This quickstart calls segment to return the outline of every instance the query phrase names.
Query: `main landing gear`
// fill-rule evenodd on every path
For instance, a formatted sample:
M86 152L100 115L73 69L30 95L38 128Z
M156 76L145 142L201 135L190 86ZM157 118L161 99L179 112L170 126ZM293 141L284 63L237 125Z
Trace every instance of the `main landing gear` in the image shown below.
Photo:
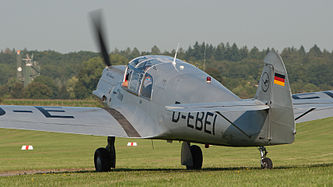
M104 172L109 171L112 169L110 168L115 168L116 160L116 154L114 145L115 141L115 137L108 137L107 141L108 141L106 148L101 147L96 150L94 156L94 161L96 172Z
M181 164L187 166L185 167L189 170L198 170L202 168L203 157L201 149L199 146L195 145L190 146L190 143L188 142L184 142L182 143L181 156Z
M273 164L270 158L266 157L267 153L268 153L265 147L264 146L260 146L259 149L261 157L261 168L264 169L271 169L273 168Z
M115 137L108 137L107 141L108 143L106 147L107 148L100 147L102 148L98 148L95 152L94 159L95 168L97 172L106 172L111 170L111 168L115 168L116 162L116 155L114 143L115 143ZM184 142L182 143L181 154L181 164L187 166L185 167L189 170L198 170L202 168L203 157L202 152L200 147L196 145L190 145L190 142ZM268 153L265 147L261 146L257 149L259 149L261 157L261 168L264 169L271 169L273 168L273 164L270 158L266 157L267 153Z

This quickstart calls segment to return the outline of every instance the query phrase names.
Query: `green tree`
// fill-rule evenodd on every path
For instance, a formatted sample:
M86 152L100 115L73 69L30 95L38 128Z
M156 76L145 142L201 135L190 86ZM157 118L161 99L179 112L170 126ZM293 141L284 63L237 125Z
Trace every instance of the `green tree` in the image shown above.
M10 78L7 83L8 84L3 85L2 88L3 89L1 95L5 97L16 98L20 98L24 97L23 92L23 83L21 82L17 82L15 78Z
M24 94L26 98L39 99L46 99L53 98L54 96L54 94L52 88L48 87L47 85L40 82L35 82L30 83L27 87L24 92Z
M215 59L218 60L224 60L225 58L225 51L226 51L225 47L223 43L220 43L217 47L215 53Z
M78 76L78 81L74 88L74 92L76 97L81 99L84 98L89 97L94 89L96 89L97 84L102 74L103 69L105 65L100 57L96 57L88 60L89 61L84 62L79 71Z
M78 82L79 81L77 77L73 76L72 78L67 81L66 86L66 91L68 92L69 96L69 98L73 98L72 99L76 98L75 93L75 87Z
M233 61L237 61L241 60L241 57L237 46L234 42L231 48L230 55L230 60Z
M124 65L128 63L128 59L125 57L119 54L112 54L111 53L110 58L112 65Z
M41 83L39 84L34 84L34 87L44 85L48 88L49 91L47 91L49 94L49 98L54 98L52 99L58 98L59 94L59 89L58 87L52 78L45 76L41 76L43 75L36 77L33 82L37 83ZM41 87L45 88L43 86ZM43 92L42 90L41 93ZM31 96L30 98L32 98ZM34 96L33 98L35 98Z
M151 54L153 55L157 55L161 54L160 49L155 45L154 45L151 50Z
M323 54L322 53L319 47L315 44L309 51L309 54L310 56L319 57Z
M130 61L132 59L140 56L140 52L136 47L134 48L133 49L129 59Z
M260 57L260 53L258 48L257 47L253 47L250 51L249 56L251 58L259 58Z
M298 51L299 55L303 57L304 55L305 57L306 52L304 47L303 46L302 44Z

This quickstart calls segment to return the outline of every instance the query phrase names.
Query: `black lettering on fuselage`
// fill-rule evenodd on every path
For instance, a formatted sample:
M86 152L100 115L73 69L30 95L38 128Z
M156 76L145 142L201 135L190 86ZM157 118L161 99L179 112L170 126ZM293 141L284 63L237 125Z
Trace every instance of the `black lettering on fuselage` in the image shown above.
M210 112L207 112L205 118L204 128L204 132L208 133L209 134L213 133L208 129L208 127L206 126L211 125L211 121L209 120L209 116L212 116L210 117L214 116L214 114Z
M66 119L70 118L74 118L74 116L69 116L57 115L53 115L49 113L52 112L65 112L64 110L52 109L46 109L42 107L34 107L37 109L47 118L66 118Z
M331 97L332 99L333 97L333 93L329 91L324 91L324 93Z
M205 114L204 112L197 112L195 126L196 129L201 131L203 127L203 121ZM200 126L199 127L198 122L200 122ZM201 114L201 117L199 117L199 114Z
M33 111L29 110L13 110L13 112L18 113L33 113Z
M190 123L190 119L194 119L194 117L195 116L191 115L191 113L188 113L187 120L187 126L191 128L194 128L194 125Z
M5 115L6 112L0 107L0 116Z
M196 115L192 113L187 113L187 115L185 115L180 112L173 112L172 121L172 122L177 123L181 122L179 123L186 125L186 127L197 130L197 131L201 131L205 133L215 135L215 127L217 115L215 113L209 112L196 112Z
M213 132L212 130L214 136L215 134L215 126L217 115L215 113L213 124Z
M180 116L180 112L177 112L179 114L177 115L179 116L175 117L176 116L176 112L175 112L173 112L172 115L172 122L177 123L179 120ZM176 101L175 104L180 104L180 102Z

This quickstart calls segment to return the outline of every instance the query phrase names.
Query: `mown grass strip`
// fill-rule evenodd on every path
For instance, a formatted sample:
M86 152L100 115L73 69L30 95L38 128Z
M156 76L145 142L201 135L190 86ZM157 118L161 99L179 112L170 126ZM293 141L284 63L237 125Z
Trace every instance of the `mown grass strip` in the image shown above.
M273 186L333 186L333 117L315 121L297 124L297 130L296 141L291 145L268 146L268 155L274 162L274 170L260 170L259 152L256 147L234 147L212 146L206 149L201 145L204 157L203 170L197 171L187 171L180 163L180 155L181 143L174 141L171 145L162 140L153 140L153 147L151 140L116 138L117 161L117 169L112 172L104 173L94 173L93 155L96 148L106 146L106 137L91 136L18 130L0 129L0 173L20 171L70 169L70 172L0 177L0 186L29 186L33 185L50 186L102 186L117 185L164 186ZM20 151L22 145L33 145L35 149L31 151ZM127 147L127 142L138 142L138 147Z

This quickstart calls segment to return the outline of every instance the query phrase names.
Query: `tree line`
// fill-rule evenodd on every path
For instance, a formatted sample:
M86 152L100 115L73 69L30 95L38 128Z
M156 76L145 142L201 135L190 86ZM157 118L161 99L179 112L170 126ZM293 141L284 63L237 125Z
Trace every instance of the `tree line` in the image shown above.
M74 52L64 54L54 51L30 51L26 49L21 51L22 57L26 54L34 54L34 59L41 65L41 76L37 77L31 84L24 88L22 83L16 81L16 50L7 49L0 52L0 97L5 98L46 98L50 99L54 98L63 99L82 99L92 97L91 93L96 87L98 81L105 66L100 58L98 53L86 51ZM195 44L190 46L187 49L179 48L177 58L182 59L202 69L211 75L232 91L241 97L247 98L254 96L263 66L263 60L265 56L271 49L268 48L260 50L256 47L249 49L245 46L239 47L235 44L221 43L215 46L209 44L196 42ZM333 51L322 50L316 45L306 51L303 46L299 48L290 47L283 49L280 53L286 65L293 93L308 92L333 89ZM133 58L143 55L163 55L174 56L176 50L166 51L161 51L157 46L153 46L150 51L140 51L136 48L128 48L123 50L115 49L110 53L110 57L113 64L126 64Z

